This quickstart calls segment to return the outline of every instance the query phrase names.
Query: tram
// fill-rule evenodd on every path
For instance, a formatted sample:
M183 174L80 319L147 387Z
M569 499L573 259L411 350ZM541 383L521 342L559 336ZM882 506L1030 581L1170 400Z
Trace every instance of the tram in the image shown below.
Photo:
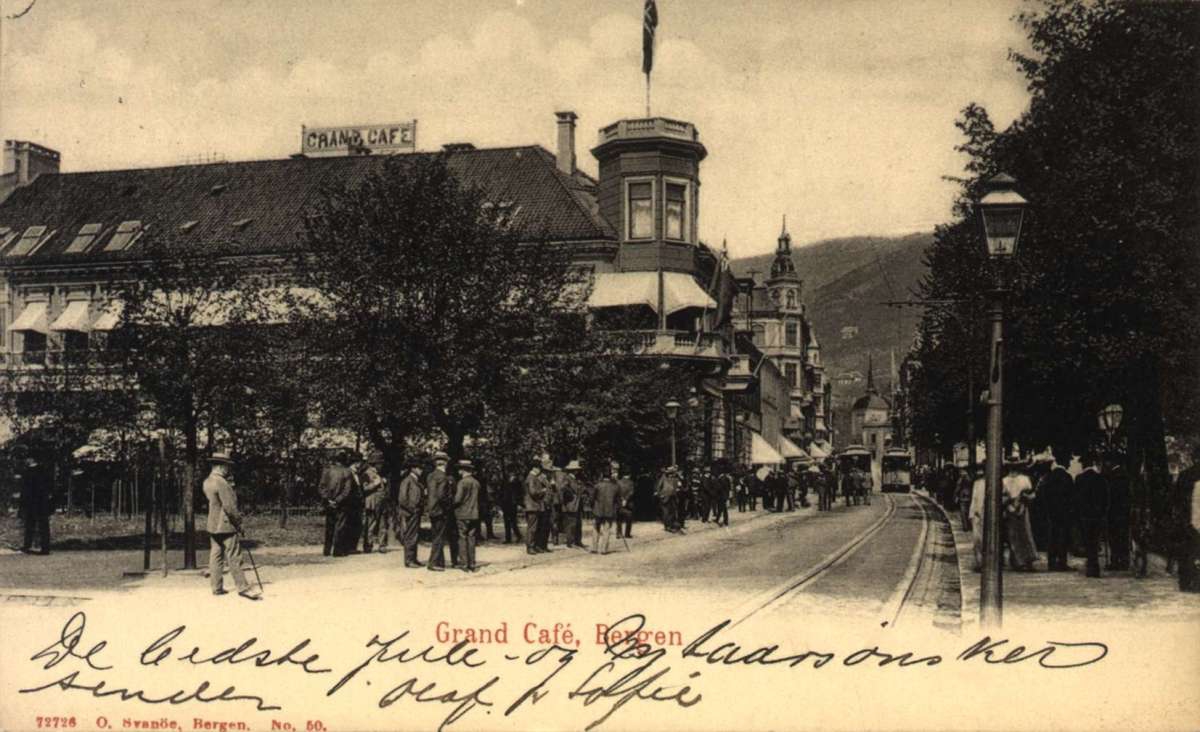
M870 504L871 481L871 452L862 445L854 444L848 446L837 455L842 496L843 494L847 505ZM850 472L852 467L856 467L866 475L865 485L857 486L850 480Z
M912 471L911 458L907 450L899 448L888 448L882 458L882 479L881 492L900 492L907 493L911 491L911 477Z

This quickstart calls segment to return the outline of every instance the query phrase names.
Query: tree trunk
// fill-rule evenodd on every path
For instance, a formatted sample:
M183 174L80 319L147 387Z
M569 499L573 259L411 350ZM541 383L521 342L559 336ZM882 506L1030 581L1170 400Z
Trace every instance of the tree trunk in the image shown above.
M194 501L194 487L198 469L199 457L197 423L195 419L191 417L185 427L186 457L182 490L182 495L184 546L184 569L196 569L196 547Z

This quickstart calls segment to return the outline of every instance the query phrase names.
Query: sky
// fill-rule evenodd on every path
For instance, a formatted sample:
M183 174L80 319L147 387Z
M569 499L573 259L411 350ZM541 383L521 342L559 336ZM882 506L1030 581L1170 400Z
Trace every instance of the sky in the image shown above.
M417 149L434 150L449 142L470 142L479 147L536 144L555 150L555 110L573 110L580 116L576 152L582 168L594 175L597 129L619 119L645 116L645 77L641 74L641 0L83 0L35 0L28 12L0 25L0 135L40 143L62 152L64 172L172 165L213 156L228 160L278 158L299 152L301 127L418 120ZM773 250L783 214L796 244L829 237L926 231L949 218L955 186L942 178L963 172L955 118L970 101L984 105L1001 128L1020 115L1029 101L1023 80L1007 55L1028 46L1013 16L1024 6L1017 0L657 0L659 25L651 92L652 114L694 122L710 154L701 167L700 234L711 245L727 239L731 256L744 256ZM25 11L31 0L0 0L0 16Z

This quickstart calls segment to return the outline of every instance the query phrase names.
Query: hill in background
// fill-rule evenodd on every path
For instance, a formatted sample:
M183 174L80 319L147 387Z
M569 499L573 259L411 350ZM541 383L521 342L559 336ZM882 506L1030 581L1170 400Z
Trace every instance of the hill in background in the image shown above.
M821 346L826 375L833 383L835 427L842 436L849 433L849 406L864 392L869 355L873 357L876 386L885 397L891 393L890 354L894 349L898 365L911 345L922 310L918 307L888 307L885 302L915 299L914 290L927 271L922 256L932 240L932 234L923 233L900 237L855 237L826 240L793 248L793 260L804 283L804 299ZM731 268L741 277L756 269L759 282L768 276L773 253L731 260ZM859 380L850 380L857 373Z

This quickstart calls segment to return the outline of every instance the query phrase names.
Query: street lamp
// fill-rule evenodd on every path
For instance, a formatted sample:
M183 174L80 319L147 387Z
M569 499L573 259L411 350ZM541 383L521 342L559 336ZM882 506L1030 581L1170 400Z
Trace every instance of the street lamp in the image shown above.
M1005 291L1000 270L1016 254L1025 210L1028 202L1015 190L1016 180L1003 172L985 181L987 192L977 205L982 223L988 254L996 268L996 281L990 292L991 347L988 398L986 484L984 512L983 563L981 574L980 620L985 629L999 628L1002 622L1002 548L1000 532L1001 502L1001 473L1003 458L1002 418L1003 354L1003 303Z
M1097 418L1099 426L1105 434L1110 448L1115 434L1119 428L1123 417L1123 408L1118 404L1110 404L1104 408L1098 413Z
M664 404L667 416L671 424L671 466L676 467L676 421L680 405L676 400L670 400Z

